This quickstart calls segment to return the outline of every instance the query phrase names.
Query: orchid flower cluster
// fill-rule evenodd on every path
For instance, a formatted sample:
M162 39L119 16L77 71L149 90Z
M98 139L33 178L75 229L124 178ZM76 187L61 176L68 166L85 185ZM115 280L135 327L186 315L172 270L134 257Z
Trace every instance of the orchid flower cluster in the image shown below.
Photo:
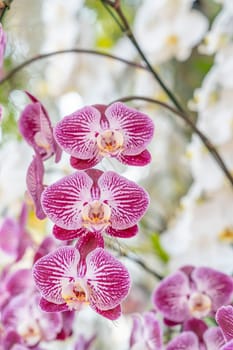
M30 146L34 148L35 155L28 169L27 178L28 195L34 203L37 216L41 219L47 217L54 223L53 234L59 240L64 241L64 245L44 256L35 263L33 270L33 274L36 285L41 294L40 306L44 311L51 312L78 310L85 304L89 304L92 309L108 319L115 320L121 315L121 303L129 293L130 285L130 277L126 268L104 248L104 234L113 237L127 238L135 236L138 231L138 223L149 206L149 196L143 188L113 171L104 172L92 167L99 163L103 157L113 157L125 164L142 166L148 164L151 158L149 152L146 148L153 136L154 128L152 120L146 115L119 102L113 104L109 106L98 105L85 107L63 118L53 129L47 112L40 102L33 96L27 92L31 102L23 111L19 121L19 128L23 136ZM44 161L55 154L55 162L60 160L62 150L70 154L70 164L77 170L73 173L64 177L45 188L43 183L44 173ZM71 243L77 238L76 245Z

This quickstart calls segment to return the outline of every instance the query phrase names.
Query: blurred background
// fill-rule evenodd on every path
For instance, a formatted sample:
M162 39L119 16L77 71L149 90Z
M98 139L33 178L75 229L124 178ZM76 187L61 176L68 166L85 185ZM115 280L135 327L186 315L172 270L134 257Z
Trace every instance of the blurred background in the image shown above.
M107 240L108 248L125 263L129 269L133 280L131 292L123 307L125 315L113 323L102 318L86 308L77 315L75 334L83 333L88 337L95 333L99 334L92 349L110 349L128 350L128 342L131 323L130 314L151 309L151 293L158 282L152 274L144 269L138 261L143 261L149 268L164 276L181 266L189 264L211 266L232 275L233 269L233 190L222 170L196 134L176 115L154 104L136 100L126 103L146 113L153 119L155 126L155 136L149 147L152 157L152 163L144 168L127 167L113 161L104 160L100 167L104 170L114 170L142 185L150 194L150 207L140 224L140 231L137 237L126 240ZM232 1L194 0L121 0L121 6L140 46L153 67L180 102L189 117L214 145L233 174L233 85L232 81L233 67L233 10ZM36 60L21 69L0 85L0 103L3 108L1 127L0 160L0 213L2 222L6 216L15 218L19 216L26 189L25 175L32 158L32 151L19 134L17 124L21 111L30 102L22 91L27 90L38 98L48 111L53 125L63 117L86 105L97 104L108 104L117 99L132 95L147 96L172 105L167 95L149 72L106 57L74 52L54 55L50 57ZM14 0L3 19L3 28L7 35L7 44L1 77L23 62L47 53L74 48L98 50L139 63L144 63L136 49L120 29L101 1L87 0L54 1ZM32 253L45 236L51 235L51 223L46 220L38 221L31 206L27 221L27 228L35 247L28 250L18 266L30 266ZM46 162L46 185L51 184L57 179L73 171L67 156L63 155L61 162L55 165L51 159ZM71 349L75 336L65 342L47 342L42 349ZM6 260L0 259L3 269Z

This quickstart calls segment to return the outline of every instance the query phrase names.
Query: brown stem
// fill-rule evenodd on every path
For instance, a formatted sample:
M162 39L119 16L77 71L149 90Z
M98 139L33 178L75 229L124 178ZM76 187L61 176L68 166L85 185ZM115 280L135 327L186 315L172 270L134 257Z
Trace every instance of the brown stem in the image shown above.
M27 60L20 64L14 68L1 79L0 80L0 84L4 84L3 83L11 78L17 73L25 67L33 63L34 62L48 58L53 56L70 53L87 54L105 57L108 58L124 63L132 67L148 71L148 68L143 65L139 63L133 62L123 58L121 58L115 55L107 53L94 50L86 49L71 48L71 49L60 50L38 55Z
M131 253L127 253L126 249L122 249L122 247L118 248L114 245L111 243L109 244L107 244L109 248L116 252L122 257L124 257L128 259L129 260L134 262L140 266L147 272L159 280L162 280L164 277L153 269L148 266L147 265L147 264L136 255Z
M162 88L173 103L177 108L179 111L183 112L184 110L180 103L177 99L173 92L171 91L160 77L158 73L154 69L144 53L136 39L126 18L121 8L119 0L114 1L106 0L101 0L103 4L105 4L109 6L114 9L120 20L121 20L122 24L121 23L120 25L118 20L116 20L114 16L112 16L115 21L122 31L127 36L134 46L145 63L148 69L154 77L155 79Z
M117 101L126 102L134 100L139 100L148 102L153 103L159 105L164 108L165 108L175 114L185 122L193 131L193 132L197 134L216 161L220 167L231 184L233 187L233 178L225 163L214 146L208 138L199 130L195 124L185 113L181 112L169 105L165 103L155 99L147 97L141 96L129 96L118 99Z
M13 1L14 0L1 0L0 3L0 22L2 22L2 20L6 12L6 11L10 9L10 6Z

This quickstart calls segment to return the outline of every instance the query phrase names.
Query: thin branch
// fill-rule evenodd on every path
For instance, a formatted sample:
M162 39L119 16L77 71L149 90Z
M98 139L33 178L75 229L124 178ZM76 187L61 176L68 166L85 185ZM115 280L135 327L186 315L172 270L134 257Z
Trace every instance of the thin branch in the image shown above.
M148 69L154 77L155 79L162 88L166 93L167 95L177 108L179 111L183 112L184 110L180 103L177 99L173 92L168 87L160 77L147 58L144 53L136 39L126 18L122 10L120 5L120 1L117 1L101 0L102 4L106 7L106 5L107 5L113 8L119 17L120 21L121 19L122 24L119 25L119 20L115 21L122 31L130 40L134 46L145 63ZM123 27L124 29L121 28Z
M233 178L225 163L222 158L219 154L217 150L208 138L200 131L192 120L184 113L176 110L176 109L169 105L165 103L155 99L147 97L141 96L128 96L126 97L120 98L115 101L127 102L135 100L140 100L159 105L164 108L165 108L175 114L181 119L191 128L193 132L197 134L218 164L233 187Z
M45 59L53 56L65 54L70 53L77 54L87 54L99 56L109 58L126 64L132 67L148 71L148 68L143 65L139 63L133 62L115 55L107 53L94 50L86 49L71 48L71 49L60 50L38 55L27 60L20 64L14 68L1 79L0 80L0 85L2 84L11 78L21 70L27 66L37 61Z
M13 1L14 0L1 0L0 3L0 22L2 22L4 16L6 12L6 11L10 9L10 6Z
M131 253L127 253L126 249L122 249L122 247L120 247L120 249L115 246L115 245L111 243L107 245L109 246L108 247L119 254L122 257L124 257L140 266L147 272L156 278L156 279L161 280L165 277L161 275L153 269L148 266L147 265L146 263L137 256L136 255Z

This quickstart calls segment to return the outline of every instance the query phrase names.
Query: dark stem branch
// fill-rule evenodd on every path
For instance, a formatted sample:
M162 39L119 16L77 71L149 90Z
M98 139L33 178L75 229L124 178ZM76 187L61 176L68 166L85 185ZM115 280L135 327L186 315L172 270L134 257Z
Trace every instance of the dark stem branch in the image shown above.
M108 247L111 249L116 252L122 257L124 257L140 266L147 272L159 280L162 280L164 277L153 269L148 266L147 265L144 261L139 258L139 257L132 253L127 253L126 249L122 249L122 247L118 247L118 249L114 244L110 243L109 242Z
M8 73L1 79L0 80L0 84L2 84L6 81L13 77L14 75L27 66L37 61L45 59L53 56L70 53L79 54L87 54L99 56L109 58L126 64L132 67L148 71L148 68L143 65L142 64L133 62L123 58L118 57L118 56L94 50L86 49L70 48L72 49L68 49L56 51L35 56L30 59L27 60L17 66Z
M14 0L1 0L0 3L1 7L0 5L0 22L2 22L4 16L6 12L6 11L10 9L10 6L13 1Z
M225 163L214 146L208 138L199 130L195 124L185 113L181 112L169 105L165 103L155 99L147 97L141 96L129 96L118 99L117 101L126 102L134 100L140 100L159 105L175 114L187 124L192 130L195 134L197 134L216 161L220 167L231 184L233 187L233 178Z
M148 69L158 83L166 93L167 95L177 108L179 111L183 112L184 110L180 103L177 99L173 92L170 90L160 77L158 73L154 69L141 48L135 37L125 16L122 10L120 5L120 1L101 0L104 5L108 5L113 8L118 15L122 23L123 24L119 25L119 20L115 21L122 31L130 40L134 46L145 63Z

